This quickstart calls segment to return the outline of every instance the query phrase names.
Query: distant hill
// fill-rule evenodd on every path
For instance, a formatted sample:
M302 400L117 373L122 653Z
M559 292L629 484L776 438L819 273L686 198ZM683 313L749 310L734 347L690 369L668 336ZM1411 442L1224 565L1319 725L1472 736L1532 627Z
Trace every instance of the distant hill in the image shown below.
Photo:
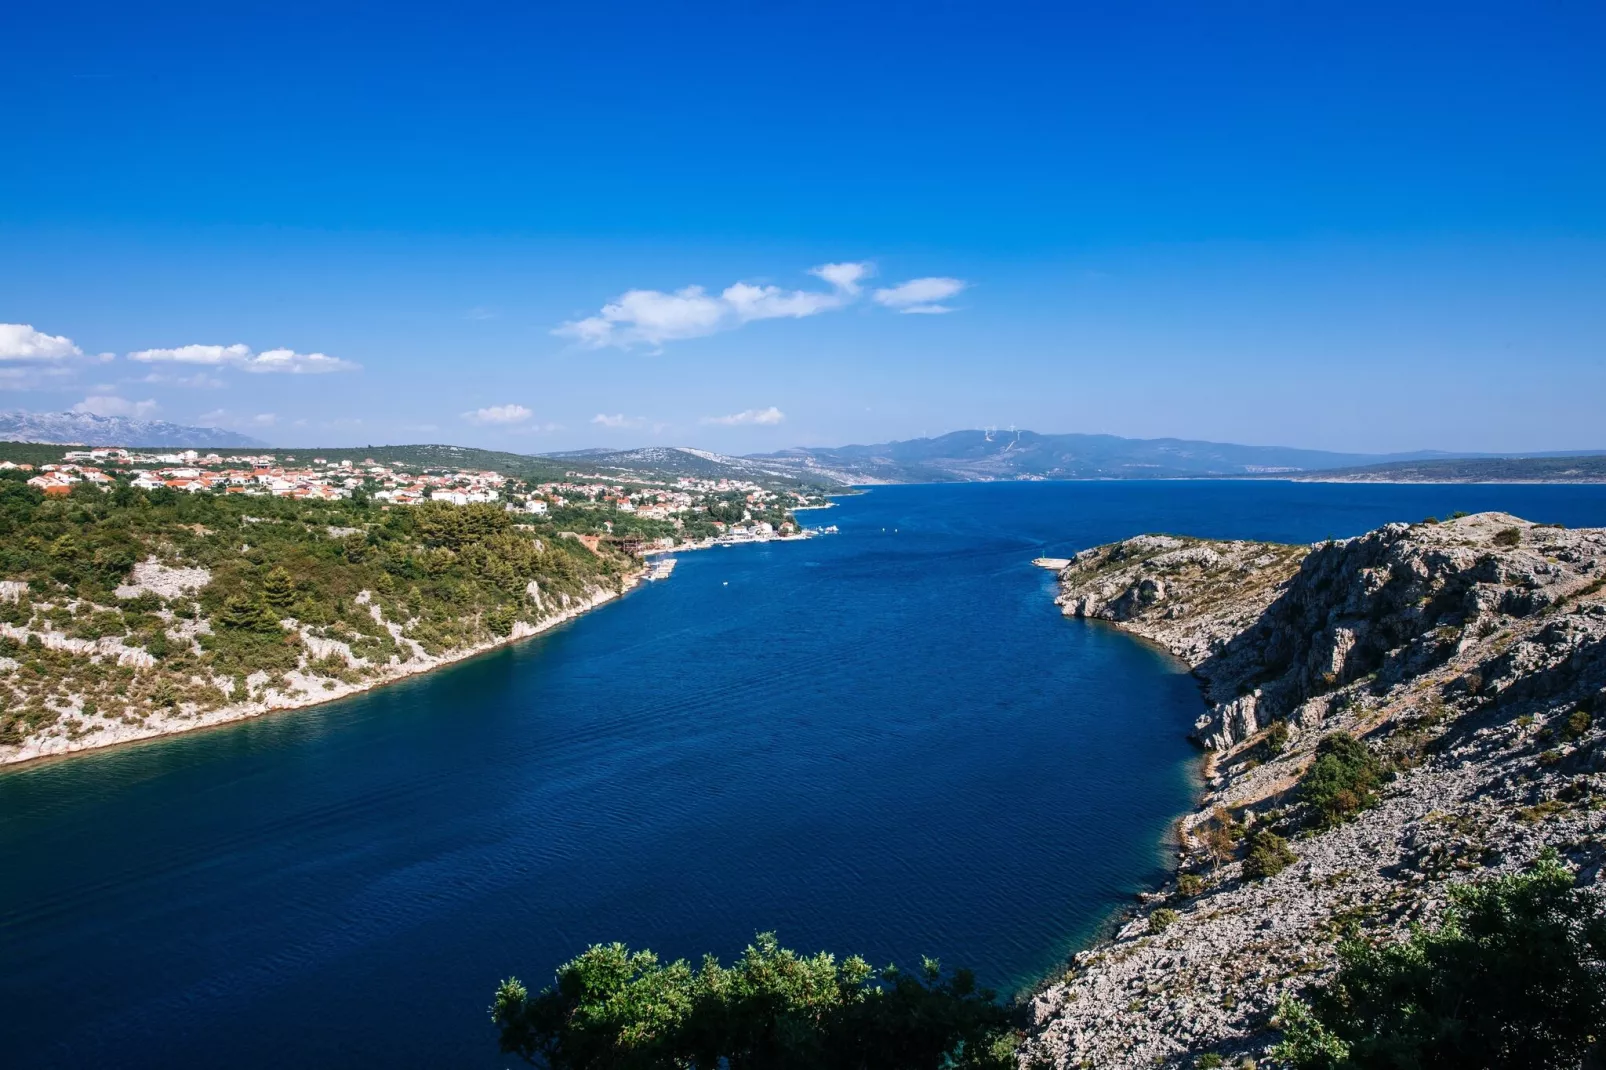
M1396 462L1302 474L1293 478L1312 481L1371 482L1471 483L1526 482L1587 483L1606 482L1606 455L1548 455L1524 457L1485 457Z
M625 475L654 473L713 479L725 478L758 481L779 480L824 485L852 482L802 470L793 464L764 457L736 457L688 447L645 447L625 450L590 449L543 455L540 459L563 463L569 467L581 466L588 471Z
M259 440L224 429L187 426L161 421L151 421L73 412L43 413L13 411L0 414L0 440L97 446L199 448L204 447L254 448L266 445Z
M790 470L801 478L828 479L841 483L979 481L983 480L1164 478L1285 474L1363 466L1372 463L1454 457L1434 450L1403 454L1356 454L1271 446L1253 446L1178 439L1135 439L1104 435L966 430L934 438L828 448L798 448L742 459Z

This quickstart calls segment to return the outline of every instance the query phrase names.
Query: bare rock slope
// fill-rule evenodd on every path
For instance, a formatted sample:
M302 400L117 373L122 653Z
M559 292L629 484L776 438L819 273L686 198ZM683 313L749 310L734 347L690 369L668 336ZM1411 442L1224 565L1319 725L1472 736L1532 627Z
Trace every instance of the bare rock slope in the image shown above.
M1558 849L1587 885L1599 881L1606 842L1606 530L1564 530L1490 512L1438 524L1392 524L1357 538L1304 548L1146 536L1082 553L1062 570L1060 601L1067 614L1103 618L1164 645L1194 666L1210 704L1195 733L1211 753L1208 789L1198 810L1182 819L1179 876L1125 920L1113 938L1077 955L1067 971L1036 994L1022 1065L1063 1067L1190 1066L1204 1053L1263 1059L1277 1036L1274 1011L1280 996L1328 973L1341 931L1387 937L1442 911L1449 882L1522 868L1548 846ZM1319 740L1337 730L1361 738L1389 776L1376 802L1333 827L1321 827L1298 789ZM1259 829L1285 836L1297 861L1273 875L1252 879L1244 871L1242 843Z

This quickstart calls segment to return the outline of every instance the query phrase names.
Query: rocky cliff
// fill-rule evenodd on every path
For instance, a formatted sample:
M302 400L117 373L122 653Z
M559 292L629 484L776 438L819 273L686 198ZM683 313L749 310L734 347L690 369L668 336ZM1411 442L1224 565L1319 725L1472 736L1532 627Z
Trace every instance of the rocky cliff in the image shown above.
M1114 938L1077 955L1069 970L1036 995L1024 1066L1189 1066L1204 1053L1261 1059L1277 1036L1273 1012L1280 995L1327 973L1340 931L1386 936L1442 910L1449 881L1522 868L1547 846L1557 848L1588 885L1601 879L1606 788L1606 530L1562 530L1491 512L1437 524L1393 524L1357 538L1301 547L1146 536L1081 553L1062 570L1059 601L1067 614L1104 619L1164 645L1195 667L1210 705L1195 734L1212 755L1200 808L1181 821L1179 877L1124 920ZM1338 821L1317 821L1299 783L1321 738L1339 731L1362 740L1386 777L1375 801ZM1245 872L1242 847L1261 829L1285 836L1296 860L1271 876Z

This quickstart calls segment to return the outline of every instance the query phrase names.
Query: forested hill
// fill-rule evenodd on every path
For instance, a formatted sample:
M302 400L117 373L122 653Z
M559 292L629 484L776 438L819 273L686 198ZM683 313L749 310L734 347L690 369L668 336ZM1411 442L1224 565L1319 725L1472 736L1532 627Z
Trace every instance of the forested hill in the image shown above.
M272 707L305 704L424 668L558 620L621 591L640 566L604 539L565 537L551 521L512 515L499 503L458 506L435 502L389 509L362 497L329 501L136 489L124 483L107 492L80 483L66 496L46 496L11 470L0 477L0 762L151 735L248 715Z

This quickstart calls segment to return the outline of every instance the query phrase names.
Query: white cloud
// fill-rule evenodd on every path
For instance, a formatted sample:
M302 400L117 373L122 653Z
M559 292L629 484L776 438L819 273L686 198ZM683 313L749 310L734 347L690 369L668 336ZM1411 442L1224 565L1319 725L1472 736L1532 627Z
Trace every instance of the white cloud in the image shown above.
M531 410L519 404L507 404L505 405L485 407L461 414L470 422L481 425L509 425L523 423L529 420L533 414Z
M194 344L173 348L148 349L129 353L128 359L143 363L172 363L218 367L229 366L256 373L316 374L360 369L358 364L321 353L300 353L283 347L256 354L246 345L239 343L227 346Z
M288 349L274 349L257 355L241 365L246 371L257 373L319 374L360 369L359 364L319 353L302 354Z
M34 329L31 325L0 323L0 361L39 362L52 362L83 356L82 350L67 337L49 335Z
M857 294L860 290L860 283L866 278L874 274L874 266L868 262L845 262L821 265L811 269L809 273L830 283L834 286L850 294Z
M700 422L704 424L731 426L756 425L777 425L786 419L784 413L776 407L772 406L761 410L749 410L729 415L713 417L704 417Z
M237 344L225 346L193 344L174 348L160 348L129 352L128 359L143 363L172 363L214 366L239 363L251 358L252 352L248 346Z
M277 423L278 418L274 413L261 413L253 416L247 421L251 426L258 427L270 427Z
M874 292L874 299L877 303L903 313L916 314L939 314L953 311L953 309L939 303L965 290L969 284L962 280L948 277L923 277L903 282L889 288L879 289Z
M590 423L613 429L643 427L649 422L643 417L631 417L621 413L612 415L600 413L591 418Z
M85 413L108 417L117 417L146 418L154 414L159 406L155 400L131 401L120 397L107 395L89 396L72 407L72 412Z
M610 346L625 348L643 344L659 348L665 342L701 337L760 320L782 318L803 318L846 306L859 293L859 281L871 271L869 264L842 263L818 266L810 272L832 284L831 291L785 290L776 286L736 282L714 296L700 286L688 286L672 293L655 290L632 289L604 306L598 314L562 324L551 333L572 339L588 349Z

